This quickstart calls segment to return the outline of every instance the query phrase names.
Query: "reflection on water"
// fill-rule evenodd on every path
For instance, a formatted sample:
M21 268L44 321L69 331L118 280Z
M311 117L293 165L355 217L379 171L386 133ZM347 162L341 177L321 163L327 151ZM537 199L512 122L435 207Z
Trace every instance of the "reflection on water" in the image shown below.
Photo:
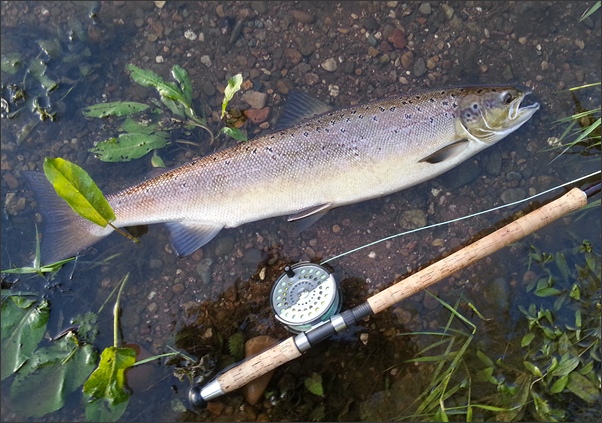
M274 319L269 302L270 289L285 265L305 260L319 261L404 230L410 221L436 223L507 203L599 169L599 149L589 156L567 153L550 164L556 153L542 150L565 130L554 122L577 110L571 94L559 90L600 80L600 12L579 23L579 16L593 2L457 3L282 3L258 1L233 3L127 2L2 2L2 113L2 269L31 264L34 255L36 210L34 197L22 179L23 170L41 169L44 157L64 157L84 167L107 194L140 181L153 172L149 156L127 163L102 163L87 152L94 143L115 135L120 119L85 120L80 109L99 102L126 100L148 102L152 92L133 84L124 68L130 62L166 77L175 63L190 71L198 106L204 104L209 122L217 123L226 79L241 71L251 90L266 94L272 124L291 89L299 89L339 107L416 89L457 85L506 83L528 85L543 108L521 130L443 176L400 193L335 210L300 234L281 217L222 231L217 238L189 257L178 259L171 250L165 229L151 225L138 246L115 234L102 241L47 281L37 276L5 276L2 288L37 292L51 301L48 337L61 333L76 315L98 310L127 272L131 276L122 298L121 335L124 342L137 344L149 355L168 352L167 346L181 348L196 359L211 353L221 368L233 360L228 342L233 333L242 332L246 338L267 334L282 340L289 335ZM427 385L434 367L405 362L435 340L426 336L401 336L404 332L436 331L445 326L450 314L430 295L420 293L357 326L349 333L322 344L275 372L262 403L246 406L238 393L225 396L197 415L186 402L190 381L173 376L174 369L186 362L152 364L130 376L133 393L123 420L371 420L400 419L416 410L410 406ZM522 361L521 339L526 329L519 306L550 305L527 290L535 269L528 267L530 245L547 252L567 251L589 238L593 252L600 253L600 222L598 213L568 216L433 287L430 291L460 309L478 328L471 344L495 360ZM396 279L462 247L518 211L534 210L552 195L535 202L387 241L330 262L343 289L344 309L355 306ZM160 152L169 167L236 143L221 137L211 146L200 131L189 136L199 147L174 142ZM84 419L79 396L74 395L63 409L41 418L48 421ZM99 316L98 350L113 344L112 314L107 308ZM5 420L23 420L22 411L10 406L11 377L2 382L2 415ZM599 86L575 93L583 109L599 108ZM322 376L323 398L309 392L304 382L315 374ZM578 403L566 418L589 414L591 405ZM250 137L263 130L261 126L247 124ZM235 108L249 108L238 96L231 103ZM480 320L467 304L471 303L487 320ZM7 66L19 67L13 75Z

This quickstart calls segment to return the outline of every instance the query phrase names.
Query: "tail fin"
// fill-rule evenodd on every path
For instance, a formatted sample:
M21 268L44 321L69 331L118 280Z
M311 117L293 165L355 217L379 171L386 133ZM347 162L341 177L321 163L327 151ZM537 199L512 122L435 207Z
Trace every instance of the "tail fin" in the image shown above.
M73 256L102 239L113 231L109 228L105 229L77 215L65 201L57 195L53 187L42 172L24 172L23 173L34 193L38 203L40 211L44 219L44 226L42 231L41 248L41 264L46 265Z

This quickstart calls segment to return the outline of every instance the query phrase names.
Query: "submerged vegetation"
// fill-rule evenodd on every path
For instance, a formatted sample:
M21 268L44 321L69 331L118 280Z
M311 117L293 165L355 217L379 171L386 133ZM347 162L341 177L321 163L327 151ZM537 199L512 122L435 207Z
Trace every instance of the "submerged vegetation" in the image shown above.
M458 304L454 307L444 304L451 314L447 324L440 332L416 333L410 334L433 337L433 343L421 351L411 362L427 363L432 369L432 377L427 387L408 409L410 414L396 417L405 421L553 421L598 420L600 415L592 416L592 406L600 402L602 371L600 352L601 341L600 252L593 251L588 240L570 250L551 254L532 247L528 265L533 276L524 289L532 294L529 306L519 306L522 317L520 328L506 348L522 351L522 358L503 352L496 356L494 351L485 351L472 343L478 327L458 312ZM464 324L471 331L455 328L454 321Z
M206 120L195 109L193 102L193 90L191 81L186 70L176 64L170 73L176 82L166 81L153 71L141 69L131 64L127 66L134 82L144 87L153 88L158 92L161 100L151 99L149 104L127 101L101 103L85 108L82 113L88 117L100 118L115 117L127 117L118 129L122 132L117 136L100 142L90 150L100 160L108 162L124 162L139 158L152 151L152 164L156 167L165 167L157 151L169 143L171 131L180 130L189 136L195 128L200 128L209 135L212 143L215 137ZM243 76L239 74L230 79L224 93L221 115L223 122L228 103L240 88ZM226 122L218 134L225 134L237 140L247 140L243 130L230 126ZM139 115L138 121L133 119L135 115ZM178 142L191 143L190 141L180 140Z

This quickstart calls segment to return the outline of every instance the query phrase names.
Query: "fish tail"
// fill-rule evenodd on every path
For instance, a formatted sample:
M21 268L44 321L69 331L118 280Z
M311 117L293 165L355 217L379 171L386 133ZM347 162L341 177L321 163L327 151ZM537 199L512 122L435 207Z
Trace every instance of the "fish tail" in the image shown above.
M94 244L112 232L112 227L103 228L81 217L74 212L65 200L58 196L54 188L42 172L23 172L23 173L35 195L39 209L44 221L40 246L40 264L47 265L71 257Z

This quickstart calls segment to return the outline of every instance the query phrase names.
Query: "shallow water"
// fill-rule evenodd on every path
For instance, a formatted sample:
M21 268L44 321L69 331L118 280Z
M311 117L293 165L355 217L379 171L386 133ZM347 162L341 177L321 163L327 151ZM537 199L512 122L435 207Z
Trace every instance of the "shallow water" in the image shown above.
M131 274L122 297L121 336L125 342L139 344L147 356L168 352L168 346L178 348L197 358L209 352L227 363L229 336L241 329L247 339L265 333L282 340L289 335L274 318L269 303L270 288L285 265L303 260L322 261L365 244L403 231L403 212L417 209L430 225L504 204L510 197L531 195L600 169L599 149L586 156L569 152L555 160L559 151L545 151L551 137L559 137L566 126L554 122L577 111L568 87L600 81L600 12L580 24L579 17L594 2L386 3L167 2L162 8L151 2L3 2L2 7L2 55L16 51L27 65L41 57L48 61L47 75L60 83L50 94L33 77L2 72L3 99L9 96L8 84L20 84L57 118L40 121L38 114L26 108L13 118L2 117L2 269L31 264L34 252L36 212L33 196L21 176L24 170L41 169L44 157L64 157L84 167L106 194L141 181L153 172L149 156L126 163L103 163L87 152L96 142L115 135L120 119L84 119L81 108L104 101L147 101L156 94L133 83L124 67L130 62L168 78L172 65L179 64L190 72L197 105L206 104L209 117L220 109L223 88L229 77L239 72L260 92L267 93L272 125L290 89L297 88L338 107L419 89L476 84L515 84L529 86L542 107L520 130L444 175L403 192L334 210L300 235L281 217L225 230L192 256L177 259L169 247L166 231L158 225L150 227L138 246L115 234L107 238L46 282L37 276L5 277L13 290L34 290L51 301L49 338L63 331L75 315L98 310L125 273ZM141 367L129 375L128 383L133 393L122 420L388 420L406 416L409 399L418 397L431 369L403 362L433 341L428 336L399 336L407 332L432 330L444 325L450 314L427 294L421 293L358 325L348 334L322 344L277 371L268 389L270 399L250 407L239 392L224 396L203 411L194 414L186 398L190 384L173 376L174 366L163 361ZM583 239L591 241L593 250L600 253L600 215L596 212L562 218L520 242L485 259L430 288L452 306L460 298L460 308L477 326L474 344L491 356L521 361L519 342L526 327L518 308L541 300L524 291L530 245L551 253L572 248ZM386 241L329 262L343 292L344 308L357 305L401 276L417 270L491 231L515 213L529 211L564 192L560 190L536 200L470 219ZM159 153L170 167L235 143L221 137L211 146L201 130L186 138L199 146L174 142ZM43 416L42 421L85 419L78 391L60 411ZM113 343L112 316L109 307L100 314L100 333L94 345L100 350ZM11 403L9 378L2 382L2 420L23 420L23 412ZM580 106L588 110L600 106L600 86L574 92ZM309 393L303 382L314 373L322 376L324 397ZM58 53L48 60L37 42L55 39ZM466 304L471 302L488 320L481 322ZM330 57L338 64L333 72L321 66ZM247 109L239 93L230 105ZM251 137L261 130L249 123L247 128ZM575 185L585 188L593 179Z

